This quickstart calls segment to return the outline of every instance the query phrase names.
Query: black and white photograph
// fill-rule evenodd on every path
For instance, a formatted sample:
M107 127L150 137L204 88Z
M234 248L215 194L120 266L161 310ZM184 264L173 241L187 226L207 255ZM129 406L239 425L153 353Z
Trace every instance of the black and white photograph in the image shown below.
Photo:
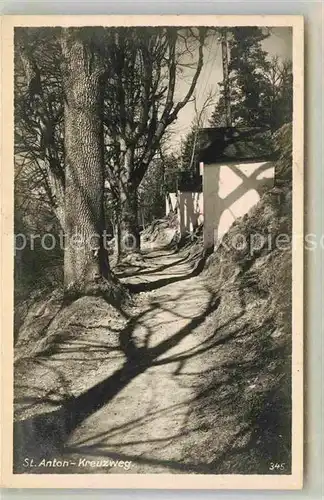
M228 24L178 17L178 23L158 22L105 23L72 23L28 22L27 16L12 29L13 159L13 333L7 332L13 350L12 455L11 471L15 484L34 484L44 476L52 488L67 476L72 487L87 484L88 475L100 475L106 487L126 484L152 474L161 489L181 478L206 479L216 488L220 477L231 487L243 487L248 476L259 477L259 488L286 484L298 489L302 474L302 414L300 382L302 333L302 302L293 296L301 291L302 264L293 264L301 251L296 236L302 221L303 166L294 148L302 148L301 119L297 107L303 104L301 70L297 64L294 42L302 46L302 17L290 15L287 22L265 24L267 15L254 24L227 16Z

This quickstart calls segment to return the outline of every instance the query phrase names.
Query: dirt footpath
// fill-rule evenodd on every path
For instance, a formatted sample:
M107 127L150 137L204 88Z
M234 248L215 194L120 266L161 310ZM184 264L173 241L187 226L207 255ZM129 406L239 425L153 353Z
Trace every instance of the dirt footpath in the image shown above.
M135 315L130 340L125 338L125 350L132 360L132 349L136 352L152 352L154 356L146 370L138 375L105 406L82 423L71 436L67 445L80 456L95 456L97 461L108 456L116 459L132 461L132 472L182 472L186 467L183 461L184 449L194 445L195 441L200 439L196 423L190 420L189 409L190 402L195 396L195 375L204 369L204 358L189 357L200 344L200 338L195 329L202 326L212 297L202 280L197 277L185 279L191 272L190 266L176 255L166 252L159 252L148 257L154 262L155 271L147 273L143 270L135 277L124 281L135 283L152 283L156 288L140 296L141 311ZM169 279L175 280L170 284L160 287L160 282ZM184 361L181 356L189 356Z
M147 253L137 264L119 271L119 278L141 292L136 294L132 307L122 313L115 311L101 299L83 297L56 316L50 327L56 340L44 348L44 339L32 355L19 360L16 369L16 466L18 471L30 473L124 473L126 469L133 473L239 473L258 471L263 458L255 450L259 446L265 449L255 431L261 417L265 422L268 415L262 415L264 386L270 391L276 367L273 362L273 373L262 374L259 342L263 335L269 338L269 324L264 324L266 301L255 302L254 306L245 309L239 297L230 301L212 291L210 280L193 272L192 264L184 254L163 250ZM22 457L33 457L33 467L22 466ZM263 463L265 473L269 467L268 454ZM276 439L280 439L280 424L276 424Z

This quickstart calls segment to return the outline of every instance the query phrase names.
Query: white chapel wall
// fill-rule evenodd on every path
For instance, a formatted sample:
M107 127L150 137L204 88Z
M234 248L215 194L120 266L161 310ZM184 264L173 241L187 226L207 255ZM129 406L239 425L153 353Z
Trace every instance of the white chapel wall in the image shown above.
M203 210L204 216L204 245L206 248L212 246L224 236L236 219L246 214L253 206L257 204L265 189L273 186L274 180L274 166L273 162L264 162L249 162L205 165L203 179L204 206Z

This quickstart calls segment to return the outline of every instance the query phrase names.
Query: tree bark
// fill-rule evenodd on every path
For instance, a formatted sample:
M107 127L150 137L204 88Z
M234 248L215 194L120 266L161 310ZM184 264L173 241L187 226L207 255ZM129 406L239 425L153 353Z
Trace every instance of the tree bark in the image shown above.
M138 219L138 211L137 188L130 180L123 180L122 178L120 185L120 245L121 255L132 253L140 253L140 239Z
M119 189L118 187L119 201L118 214L119 228L120 256L122 257L130 253L140 253L140 240L138 218L138 204L137 191L138 187L133 178L134 164L134 151L131 147L127 147L125 139L121 138L120 140L121 154L121 164L122 166L119 172Z
M105 228L104 213L104 168L103 145L103 122L102 115L103 107L101 85L101 72L98 62L87 43L81 40L77 29L66 28L62 30L61 42L63 57L63 63L62 67L65 99L64 117L65 123L65 225L64 282L66 293L74 295L83 295L102 278L109 278L110 274L108 259L108 254L105 248L103 234Z

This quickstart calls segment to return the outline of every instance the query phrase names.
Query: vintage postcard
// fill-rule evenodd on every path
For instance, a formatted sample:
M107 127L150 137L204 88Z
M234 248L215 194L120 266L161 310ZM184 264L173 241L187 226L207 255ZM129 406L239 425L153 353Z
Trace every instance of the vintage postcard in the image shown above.
M300 489L303 476L303 148L303 17L295 16L4 16L2 23L2 298L2 483L5 487L212 489Z

